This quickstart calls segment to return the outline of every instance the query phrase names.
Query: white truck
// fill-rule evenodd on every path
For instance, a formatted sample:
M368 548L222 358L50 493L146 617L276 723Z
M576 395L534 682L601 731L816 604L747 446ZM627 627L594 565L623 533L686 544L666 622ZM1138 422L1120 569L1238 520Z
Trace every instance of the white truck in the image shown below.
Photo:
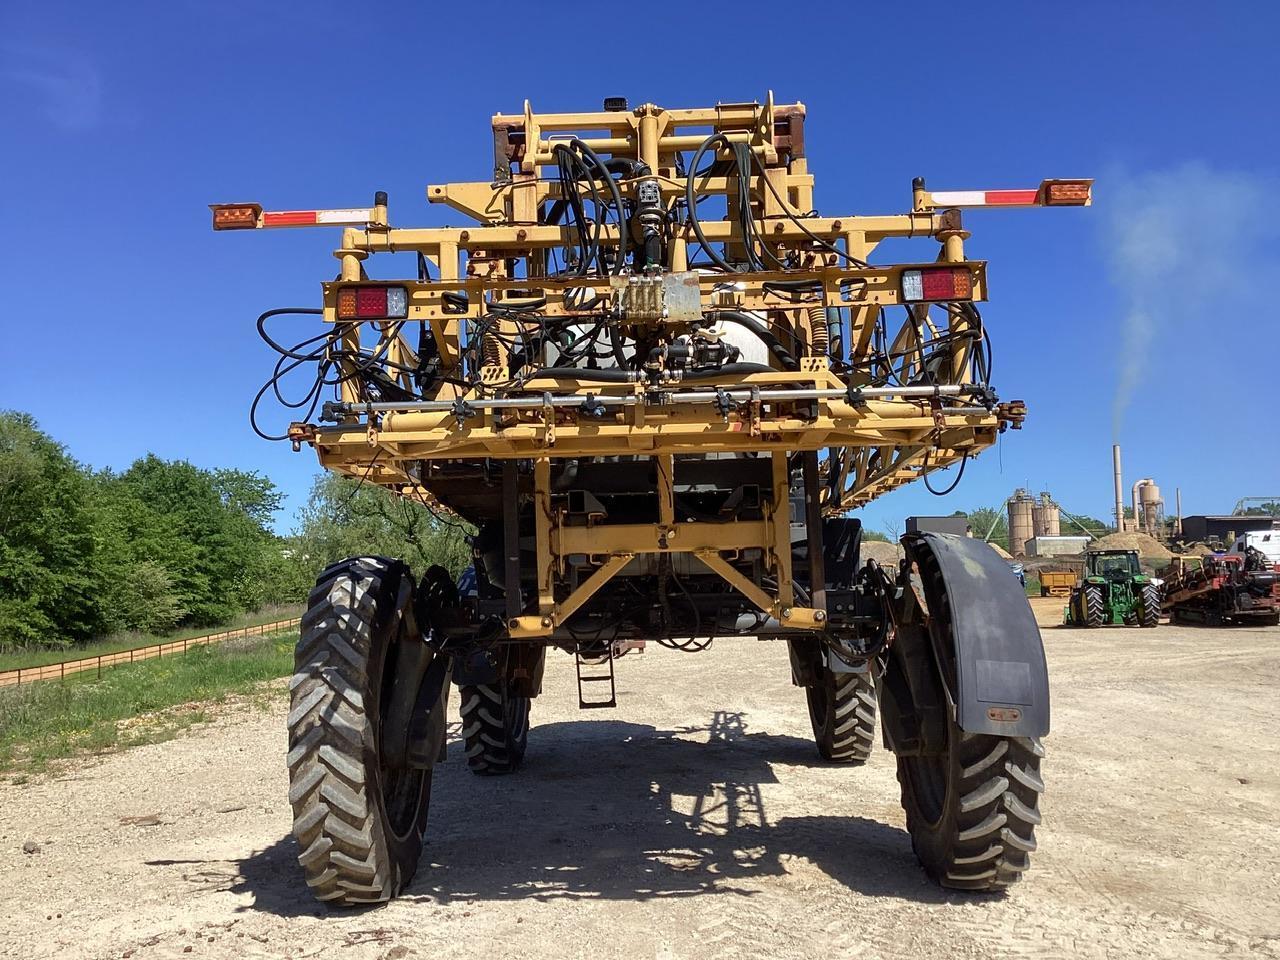
M1271 565L1280 565L1280 529L1273 529L1269 531L1253 531L1238 536L1227 551L1228 554L1247 554L1248 548L1253 548L1260 552Z

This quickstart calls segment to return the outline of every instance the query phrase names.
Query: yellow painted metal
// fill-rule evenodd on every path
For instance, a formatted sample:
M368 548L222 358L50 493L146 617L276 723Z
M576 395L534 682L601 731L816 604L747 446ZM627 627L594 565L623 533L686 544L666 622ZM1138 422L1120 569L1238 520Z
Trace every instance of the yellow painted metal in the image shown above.
M515 618L507 625L512 638L530 638L550 636L558 626L566 622L569 617L632 559L632 555L627 553L615 553L597 569L582 584L560 603L553 603L550 608L535 616L523 616Z
M418 253L435 278L395 282L409 291L406 321L379 321L374 351L396 365L388 375L409 392L417 354L404 329L427 324L443 370L457 370L465 341L500 310L476 377L441 379L425 400L473 403L474 417L440 409L365 409L358 372L343 360L340 394L348 412L336 426L296 425L290 435L313 445L324 467L436 503L428 467L441 461L531 460L537 560L537 612L510 624L511 636L546 637L635 556L691 552L762 609L789 625L819 628L825 612L795 607L792 581L787 453L824 450L832 483L821 491L826 514L841 513L988 448L1006 426L1020 427L1026 409L1018 402L984 407L962 397L888 395L859 399L857 388L893 381L869 360L879 327L901 378L924 382L940 373L950 387L973 387L981 330L975 314L950 306L936 315L903 299L903 273L944 264L969 271L974 301L987 298L986 263L967 259L960 210L940 208L921 181L913 185L909 213L876 216L811 216L815 188L804 151L804 104L775 104L771 93L766 101L674 110L647 103L631 110L541 115L526 102L522 113L493 116L494 170L484 181L429 185L425 196L476 221L462 227L392 228L385 203L376 203L366 227L345 227L338 250L339 279L322 284L324 319L334 324L339 291L365 282L368 258L381 253ZM761 319L800 359L799 369L722 376L710 383L657 382L666 391L790 388L831 393L804 401L749 401L725 412L710 404L654 400L644 383L605 383L561 377L520 381L509 370L509 344L537 335L538 323L507 307L537 302L540 317L598 316L603 302L624 332L663 344L691 331L690 319L628 318L619 309L629 276L565 276L552 252L578 245L577 228L542 216L561 198L561 181L551 174L557 145L576 137L598 153L633 162L615 182L622 196L633 203L642 182L656 187L665 209L684 201L686 186L676 155L702 146L710 130L751 157L746 175L755 239L743 236L734 215L742 183L721 164L697 182L700 194L724 197L731 216L701 223L707 242L742 252L752 245L786 263L786 269L731 274L702 270L694 279L703 315L744 310ZM552 460L621 456L656 459L658 522L573 525L558 510L552 486ZM772 479L765 519L717 524L681 521L672 493L680 456L709 453L746 453L770 457ZM667 223L665 272L685 272L700 246L688 220ZM913 263L869 264L870 255L887 239L931 240L936 246ZM825 310L847 310L847 359L837 376L825 351ZM722 553L759 548L777 588L771 593L746 579ZM539 405L537 397L553 393L561 398L592 395L618 404L589 419L571 406ZM948 341L950 351L941 371L924 371L911 355L922 338ZM583 554L599 565L576 589L568 590L566 557ZM1073 184L1058 203L1088 204L1087 181L1044 181L1035 200L1045 203L1051 183ZM599 225L599 248L614 252L621 243L615 222ZM520 409L484 407L493 398L530 400ZM344 350L357 352L361 334L347 329Z

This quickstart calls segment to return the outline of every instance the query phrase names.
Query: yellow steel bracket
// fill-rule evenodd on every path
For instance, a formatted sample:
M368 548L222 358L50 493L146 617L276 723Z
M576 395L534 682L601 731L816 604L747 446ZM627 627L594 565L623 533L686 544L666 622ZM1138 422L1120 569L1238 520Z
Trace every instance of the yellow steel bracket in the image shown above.
M511 638L527 638L548 636L617 573L633 558L635 554L623 553L613 556L567 597L553 607L551 611L541 615L531 615L514 618L508 624Z
M799 628L820 629L827 619L825 610L783 605L780 599L773 597L742 574L724 559L716 549L696 550L695 556L764 612L776 617L784 625Z

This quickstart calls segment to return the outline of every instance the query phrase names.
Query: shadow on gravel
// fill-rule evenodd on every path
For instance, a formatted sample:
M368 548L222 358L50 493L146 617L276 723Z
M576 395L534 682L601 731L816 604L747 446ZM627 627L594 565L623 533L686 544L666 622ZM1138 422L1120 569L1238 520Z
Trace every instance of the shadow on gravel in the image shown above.
M719 712L708 726L666 730L620 721L581 721L535 726L526 765L512 777L478 778L467 771L459 744L450 744L450 760L435 769L427 840L416 878L400 897L443 903L472 900L595 898L645 899L721 893L752 894L742 881L787 873L786 858L807 858L843 885L866 894L942 904L952 897L925 879L903 830L864 818L817 814L768 820L760 786L777 782L773 766L820 766L810 740L746 731L741 714ZM286 837L239 863L240 878L231 889L254 895L254 909L280 915L313 915L323 912L302 883L293 839Z

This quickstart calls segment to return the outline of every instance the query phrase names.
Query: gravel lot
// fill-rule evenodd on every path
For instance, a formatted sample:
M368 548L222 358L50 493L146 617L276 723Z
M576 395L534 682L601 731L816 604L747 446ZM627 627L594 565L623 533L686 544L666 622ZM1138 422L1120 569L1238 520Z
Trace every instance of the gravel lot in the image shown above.
M0 955L34 957L613 958L820 957L1280 957L1280 629L1118 628L1089 632L1053 627L1061 603L1039 601L1054 694L1039 852L1026 879L1006 895L963 896L933 887L919 870L904 832L892 757L881 750L860 770L821 765L812 746L802 692L790 686L785 649L777 644L733 639L698 657L651 649L619 662L619 707L612 711L577 712L571 660L561 654L550 662L545 694L535 704L527 765L514 777L482 780L467 773L457 744L436 774L429 840L417 878L404 898L377 910L325 912L311 901L297 871L285 792L283 698L268 712L240 703L176 741L74 763L28 783L0 783L0 868L7 879Z

